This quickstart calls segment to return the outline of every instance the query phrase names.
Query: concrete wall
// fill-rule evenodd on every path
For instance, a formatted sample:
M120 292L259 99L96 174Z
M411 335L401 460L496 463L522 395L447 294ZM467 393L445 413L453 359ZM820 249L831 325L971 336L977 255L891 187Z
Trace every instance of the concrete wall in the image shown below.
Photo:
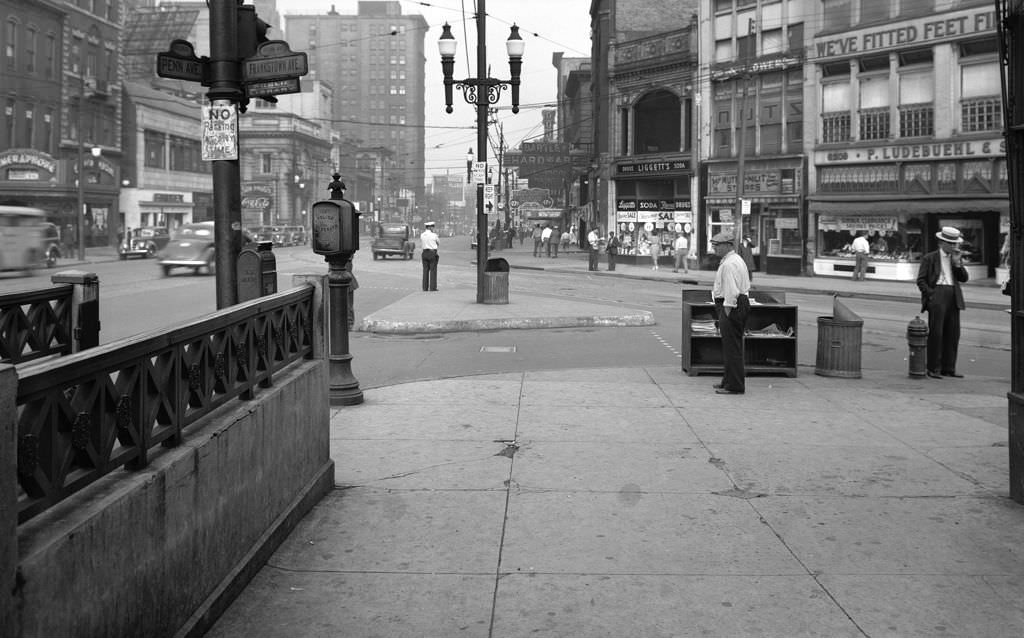
M274 387L262 389L254 400L231 402L192 428L182 446L158 451L149 467L139 472L118 471L18 528L18 572L12 600L0 603L0 620L12 608L16 623L4 625L3 636L140 636L201 635L315 502L333 486L333 463L329 455L329 415L327 362L321 358L296 365L290 373L276 377ZM2 595L6 600L12 588L5 586ZM4 431L4 444L13 437ZM4 471L14 469L4 461Z

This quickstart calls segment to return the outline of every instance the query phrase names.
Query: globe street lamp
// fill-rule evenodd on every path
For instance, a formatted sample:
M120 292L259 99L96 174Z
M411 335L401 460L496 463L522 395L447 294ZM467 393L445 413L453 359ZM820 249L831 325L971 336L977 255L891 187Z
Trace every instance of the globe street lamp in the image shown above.
M477 37L477 78L454 80L454 59L457 48L457 42L452 34L450 25L445 23L438 44L444 77L446 112L452 113L453 87L461 89L466 102L477 106L477 162L486 162L487 144L487 112L490 105L497 103L502 89L511 88L512 112L519 113L519 91L523 56L525 43L520 36L518 26L513 25L506 43L511 77L508 81L486 77L486 39L485 32L486 0L478 0L476 17ZM477 186L477 303L484 303L485 266L488 250L488 221L484 206L484 185L480 182ZM467 157L467 164L471 163L471 157Z

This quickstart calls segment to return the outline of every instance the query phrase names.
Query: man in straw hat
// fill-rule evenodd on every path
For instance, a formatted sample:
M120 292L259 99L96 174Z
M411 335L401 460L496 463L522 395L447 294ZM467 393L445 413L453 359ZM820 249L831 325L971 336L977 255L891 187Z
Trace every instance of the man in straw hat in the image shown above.
M745 390L745 371L743 347L743 340L749 308L749 298L750 280L747 266L742 257L734 250L734 239L730 231L715 234L711 239L715 252L721 259L712 289L712 296L718 312L718 324L722 342L724 371L721 382L713 386L717 394L743 394Z
M956 363L960 333L960 311L966 308L960 284L968 280L968 274L962 263L960 248L963 239L959 230L951 226L947 226L935 234L939 241L939 249L923 255L916 283L922 295L922 312L928 311L927 376L934 379L946 377L964 377L956 368Z

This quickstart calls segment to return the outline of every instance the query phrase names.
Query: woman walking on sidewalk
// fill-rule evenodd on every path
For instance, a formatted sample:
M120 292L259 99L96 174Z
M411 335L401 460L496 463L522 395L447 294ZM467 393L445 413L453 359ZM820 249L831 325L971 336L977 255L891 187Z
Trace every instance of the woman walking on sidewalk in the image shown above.
M660 239L657 234L653 234L650 240L650 252L653 264L652 270L659 270L658 262L661 252Z

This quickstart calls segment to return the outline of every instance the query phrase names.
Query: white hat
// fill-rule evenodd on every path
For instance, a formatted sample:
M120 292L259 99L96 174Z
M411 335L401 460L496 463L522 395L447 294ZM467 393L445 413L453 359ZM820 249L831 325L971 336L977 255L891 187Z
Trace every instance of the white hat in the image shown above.
M961 243L964 241L959 230L957 228L950 226L944 226L941 231L936 233L936 237L942 241L955 244Z
M435 222L431 221L429 221L424 224L425 227L435 226Z

